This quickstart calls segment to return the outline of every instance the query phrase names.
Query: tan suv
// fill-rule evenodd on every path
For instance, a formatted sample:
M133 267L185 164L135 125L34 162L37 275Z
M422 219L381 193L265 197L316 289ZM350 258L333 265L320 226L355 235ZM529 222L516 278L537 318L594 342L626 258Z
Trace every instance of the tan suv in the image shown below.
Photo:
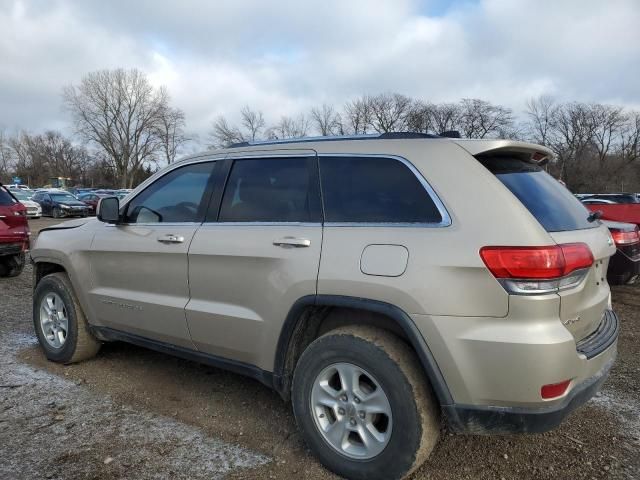
M72 221L41 231L31 255L35 263L34 326L48 359L66 364L91 357L104 341L126 341L238 372L259 380L290 400L303 438L325 466L345 477L361 479L400 479L425 461L437 441L442 421L453 431L473 433L541 432L557 426L571 410L588 400L604 381L616 355L618 320L612 310L606 275L608 259L616 251L607 229L541 167L552 153L541 146L506 140L461 140L412 133L241 144L225 150L192 156L162 169L119 203L117 198L101 199L97 219Z

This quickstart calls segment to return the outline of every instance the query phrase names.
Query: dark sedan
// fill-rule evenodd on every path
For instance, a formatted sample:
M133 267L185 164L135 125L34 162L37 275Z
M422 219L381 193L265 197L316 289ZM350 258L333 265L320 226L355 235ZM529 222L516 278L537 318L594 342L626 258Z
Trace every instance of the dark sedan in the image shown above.
M55 218L60 218L72 216L78 216L85 217L89 214L90 208L87 204L79 200L73 195L68 192L55 190L57 191L38 191L31 199L40 204L42 208L42 216L51 216Z

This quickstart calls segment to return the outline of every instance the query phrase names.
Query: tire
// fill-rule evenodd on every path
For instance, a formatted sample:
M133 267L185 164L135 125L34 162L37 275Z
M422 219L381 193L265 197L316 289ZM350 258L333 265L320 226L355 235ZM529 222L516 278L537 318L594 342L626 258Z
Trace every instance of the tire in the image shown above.
M26 262L25 253L20 253L15 255L0 257L0 277L15 277L19 275L23 270Z
M96 355L100 348L101 344L89 331L89 325L75 294L69 279L66 273L53 273L42 278L35 289L33 300L33 317L34 327L40 344L49 360L60 363L68 364L88 359ZM41 322L41 315L46 315L46 310L43 311L43 302L46 298L53 299L54 309L48 308L52 311L62 312L62 317L57 318L61 329L64 322L61 318L66 318L66 331L63 342L52 340L45 337L45 328ZM48 334L52 331L47 329ZM56 347L55 343L60 343Z
M62 217L62 213L60 209L56 207L52 209L52 217L55 218L60 218Z
M399 338L384 330L367 326L351 326L334 330L315 340L303 353L295 369L292 387L292 403L297 424L308 446L324 466L341 476L351 479L399 479L411 473L427 459L439 437L440 425L439 408L414 352ZM363 414L361 408L370 409L371 401L379 387L388 402L377 409L382 412L388 407L391 414ZM341 373L346 377L358 378L358 387L347 391L347 402L339 395L324 396L329 386L334 393L345 391ZM336 435L338 448L320 430L324 428L340 427L340 418L345 419L346 435ZM376 442L369 440L371 448L366 446L359 432L371 431L372 424L376 432L387 440ZM315 400L322 397L325 403L321 405ZM351 433L351 429L357 429L359 433ZM355 377L348 373L356 371ZM324 388L318 379L323 379Z

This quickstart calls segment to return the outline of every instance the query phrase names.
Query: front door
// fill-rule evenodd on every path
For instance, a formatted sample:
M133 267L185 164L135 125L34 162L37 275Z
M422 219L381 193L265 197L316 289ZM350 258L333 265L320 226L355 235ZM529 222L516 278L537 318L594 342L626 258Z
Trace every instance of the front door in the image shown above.
M148 186L122 208L123 222L117 225L104 224L96 234L91 248L90 263L93 283L90 290L90 300L97 317L97 324L164 342L194 349L186 323L184 310L189 298L188 266L187 251L197 229L203 221L212 188L212 173L216 162L207 161L173 169Z
M298 153L266 158L238 158L225 161L230 169L221 202L212 202L212 210L207 220L195 235L189 251L189 276L192 297L185 311L193 340L199 351L258 366L266 370L272 370L276 346L282 325L293 304L301 297L315 294L322 239L322 227L316 157L313 151L298 151Z

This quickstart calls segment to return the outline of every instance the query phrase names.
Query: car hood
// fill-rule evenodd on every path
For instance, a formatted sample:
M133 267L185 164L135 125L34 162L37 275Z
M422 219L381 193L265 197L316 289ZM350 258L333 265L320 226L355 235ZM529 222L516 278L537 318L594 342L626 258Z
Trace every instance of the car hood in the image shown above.
M41 206L36 202L28 200L23 200L25 201L20 201L25 207L38 208Z
M87 205L83 202L79 201L58 201L56 203L61 204L59 205L74 206L81 206L85 207Z

